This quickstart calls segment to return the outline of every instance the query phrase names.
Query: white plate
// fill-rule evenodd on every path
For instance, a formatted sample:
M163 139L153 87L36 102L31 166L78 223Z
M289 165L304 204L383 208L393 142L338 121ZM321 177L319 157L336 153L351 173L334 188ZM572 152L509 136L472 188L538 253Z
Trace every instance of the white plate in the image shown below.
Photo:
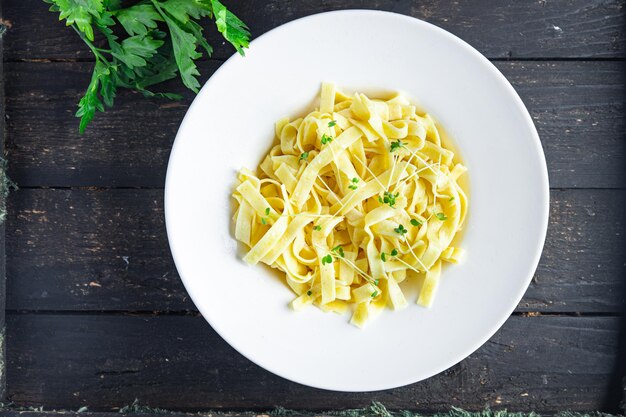
M246 57L232 56L206 83L188 111L177 134L167 172L165 206L167 230L173 256L184 285L203 316L228 343L253 362L282 377L314 387L343 391L370 391L398 387L430 377L461 361L489 339L513 311L526 289L538 263L547 228L549 197L547 169L539 138L526 108L507 80L486 58L460 39L428 23L393 13L350 10L309 16L276 28L252 42ZM255 169L272 142L275 120L285 115L297 115L310 108L322 81L334 81L340 88L367 92L401 90L436 117L455 141L469 169L470 211L462 245L467 251L465 264L446 267L433 307L427 310L412 304L401 312L386 311L363 331L347 323L350 317L323 313L315 308L295 314L287 307L294 294L267 267L244 265L231 232L231 193L237 171L242 167Z

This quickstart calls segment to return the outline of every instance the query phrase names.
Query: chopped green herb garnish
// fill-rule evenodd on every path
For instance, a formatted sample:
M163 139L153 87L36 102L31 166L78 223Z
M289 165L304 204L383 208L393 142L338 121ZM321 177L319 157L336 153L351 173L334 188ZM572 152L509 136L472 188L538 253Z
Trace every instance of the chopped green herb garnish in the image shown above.
M268 224L267 223L267 222L266 218L262 217L264 218L261 218L261 223L264 225Z
M390 148L390 152L394 152L405 145L404 144L399 138L397 141L392 141L391 144Z
M269 207L265 209L265 214L268 215L270 214L270 209Z
M350 180L354 183L358 183L359 182L359 178L355 177Z
M382 252L380 257L383 262L386 262L386 256L385 252Z
M398 250L394 248L391 252L391 254L390 252L391 256L397 256L398 254Z
M313 295L312 294L312 292L310 289L309 292L308 290L306 294L309 296Z
M336 120L333 120L328 123L328 127L334 127L336 124Z
M379 284L379 279L376 279L374 282L374 283L377 287Z
M319 231L321 230L321 226L317 225L316 224L313 228L314 230Z
M416 227L422 225L422 222L416 219L411 219L410 221L411 225L415 226Z
M455 197L453 196L449 198L450 203L451 202L454 201Z
M403 235L407 233L408 232L407 228L406 230L402 224L398 224L400 225L398 227L394 229L395 232L401 234L399 235Z
M440 220L443 221L447 220L447 218L444 213L436 213L436 217Z
M329 136L325 134L322 135L321 141L322 145L325 145L331 142L332 142L333 138L332 136Z
M358 186L353 184L352 184L348 186L348 188L354 190L358 189Z
M329 254L322 258L322 265L330 264L333 263L333 257Z
M388 191L385 191L382 198L379 195L378 201L381 203L387 204L391 207L393 208L396 203L396 199L399 195L399 193L397 193L393 194Z
M378 291L376 291L378 290L374 291L371 295L372 298L374 298L378 295Z
M307 151L308 152L303 152L300 156L299 160L301 161L305 161L307 160L309 156L309 152Z
M341 257L343 258L344 256L344 251L341 245L338 245L331 250L336 253Z

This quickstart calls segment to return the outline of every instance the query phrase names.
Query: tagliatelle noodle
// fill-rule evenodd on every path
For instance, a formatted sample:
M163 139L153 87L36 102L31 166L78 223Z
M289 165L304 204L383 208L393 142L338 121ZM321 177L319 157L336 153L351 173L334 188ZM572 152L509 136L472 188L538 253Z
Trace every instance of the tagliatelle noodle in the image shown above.
M432 304L441 275L442 262L459 263L463 256L463 249L451 245L464 225L469 201L458 181L467 170L455 157L454 151L445 144L434 120L427 114L422 114L401 94L388 100L372 99L363 94L346 95L329 83L322 83L319 109L295 120L282 118L275 125L276 142L255 173L243 168L238 175L239 183L233 194L237 208L234 216L235 238L249 249L243 260L250 264L261 262L285 272L286 282L296 295L290 306L297 311L314 304L326 311L343 313L353 305L351 323L361 327L376 316L387 306L397 310L409 305L400 284L408 279L420 279L421 287L417 303L425 307Z

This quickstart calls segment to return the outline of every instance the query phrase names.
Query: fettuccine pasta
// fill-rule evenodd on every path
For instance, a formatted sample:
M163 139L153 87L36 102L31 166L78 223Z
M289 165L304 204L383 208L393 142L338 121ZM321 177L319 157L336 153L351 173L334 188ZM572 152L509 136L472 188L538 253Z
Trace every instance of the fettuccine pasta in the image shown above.
M235 237L249 249L243 260L250 264L264 263L285 273L286 282L296 295L290 306L297 311L314 304L325 311L343 313L353 306L351 322L361 327L387 307L400 310L408 305L400 284L407 279L417 279L422 285L416 302L423 307L431 306L444 262L458 263L463 253L462 249L452 245L466 218L468 200L458 181L467 169L457 160L452 149L444 143L435 122L428 114L421 113L401 94L387 100L371 99L363 94L346 95L327 82L322 86L319 108L299 119L280 119L275 126L276 142L255 173L243 168L238 175L239 183L233 194L238 206L234 216Z

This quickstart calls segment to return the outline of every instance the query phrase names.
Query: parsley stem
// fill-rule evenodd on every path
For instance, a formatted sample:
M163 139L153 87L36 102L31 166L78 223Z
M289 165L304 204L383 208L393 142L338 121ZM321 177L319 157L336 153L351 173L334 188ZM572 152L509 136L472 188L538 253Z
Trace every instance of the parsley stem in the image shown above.
M97 48L90 40L86 38L82 32L77 28L75 24L70 25L72 28L88 46L97 59L98 59L104 62L107 66L111 65L107 59L99 52L101 48Z

